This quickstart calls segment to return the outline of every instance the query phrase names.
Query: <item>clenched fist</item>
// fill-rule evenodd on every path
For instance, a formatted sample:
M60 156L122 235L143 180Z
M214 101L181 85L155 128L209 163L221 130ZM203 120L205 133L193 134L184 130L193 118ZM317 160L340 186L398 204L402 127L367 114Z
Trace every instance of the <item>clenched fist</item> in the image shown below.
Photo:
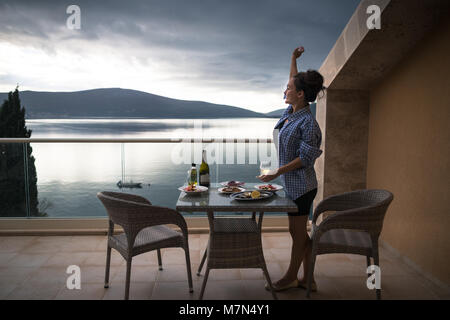
M293 57L296 59L297 59L303 54L305 50L303 46L299 46L301 47L296 48L293 53Z

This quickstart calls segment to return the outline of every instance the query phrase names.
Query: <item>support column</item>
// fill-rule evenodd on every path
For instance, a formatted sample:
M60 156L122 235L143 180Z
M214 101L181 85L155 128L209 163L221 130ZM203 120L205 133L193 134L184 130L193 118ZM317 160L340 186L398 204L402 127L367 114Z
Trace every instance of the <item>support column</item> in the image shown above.
M318 182L318 193L314 202L314 207L325 198L331 195L366 188L366 179L368 144L369 108L369 91L353 90L343 90L329 89L324 96L317 101L316 118L322 131L322 146L323 154L316 162L315 166Z

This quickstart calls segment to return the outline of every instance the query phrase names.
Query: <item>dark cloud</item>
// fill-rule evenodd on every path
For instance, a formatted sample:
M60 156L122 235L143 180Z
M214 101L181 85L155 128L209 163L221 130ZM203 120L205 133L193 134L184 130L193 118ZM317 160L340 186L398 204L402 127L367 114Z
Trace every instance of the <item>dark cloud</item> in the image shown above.
M200 84L212 83L227 86L246 84L262 89L272 88L285 80L288 71L290 55L294 47L301 43L307 48L300 68L319 68L328 53L359 3L359 0L291 0L267 1L245 0L235 1L225 0L133 1L25 1L15 0L11 1L0 1L0 40L36 46L51 51L64 46L64 42L78 39L90 43L116 44L119 51L132 42L136 50L135 57L144 63L148 62L146 51L155 57L185 71L181 77L187 77ZM81 30L75 31L65 28L67 16L66 9L71 4L80 5L82 21Z

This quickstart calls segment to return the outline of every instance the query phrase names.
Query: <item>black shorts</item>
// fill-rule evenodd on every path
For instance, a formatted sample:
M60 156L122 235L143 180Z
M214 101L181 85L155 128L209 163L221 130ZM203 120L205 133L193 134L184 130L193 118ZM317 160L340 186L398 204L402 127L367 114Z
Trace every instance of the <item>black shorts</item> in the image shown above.
M294 200L298 208L298 212L289 212L288 215L291 216L308 216L310 212L310 209L314 199L317 193L317 188L316 188L299 197L298 199Z

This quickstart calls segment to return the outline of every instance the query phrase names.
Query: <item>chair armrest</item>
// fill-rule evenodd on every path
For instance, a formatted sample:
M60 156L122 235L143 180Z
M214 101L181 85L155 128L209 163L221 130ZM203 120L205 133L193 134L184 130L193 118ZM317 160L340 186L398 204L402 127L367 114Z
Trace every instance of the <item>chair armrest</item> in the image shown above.
M325 212L330 211L337 211L336 200L334 196L325 199L320 202L315 209L313 214L312 223L315 224L320 215Z
M333 229L348 229L364 231L377 238L381 232L382 224L382 218L380 222L380 217L375 214L378 210L378 208L358 208L342 211L338 211L325 218L319 225L313 224L313 237L319 237L326 232Z
M354 192L349 192L341 194L335 195L330 196L324 199L319 203L314 211L312 222L315 223L320 215L321 214L327 211L344 211L353 209L357 209L359 210L361 206L353 200L353 196L360 191L352 191Z
M111 192L102 192L97 195L104 205L108 213L110 220L110 232L112 223L120 225L124 230L127 236L128 245L132 247L137 235L142 229L153 226L169 224L173 224L181 228L184 237L187 242L188 234L187 225L183 216L178 212L170 208L154 206L144 198L137 196L120 194Z
M109 193L114 195L114 197L121 200L130 201L138 203L150 204L151 206L151 202L147 199L143 197L137 195L125 193L111 192L109 192Z
M126 210L127 214L124 216L124 220L119 223L115 222L122 226L132 226L135 230L139 229L139 231L147 227L159 225L170 224L177 225L187 236L187 224L183 216L177 211L173 209L165 207L161 207L147 204L130 201L122 200L122 202L126 203L126 207L121 210Z
M313 220L313 225L318 237L325 232L332 229L352 229L365 231L373 237L379 237L383 224L384 217L389 206L393 199L393 195L389 191L383 190L358 190L329 197L320 202L314 213ZM321 221L320 226L316 226L316 222L321 213L327 211L336 211Z

